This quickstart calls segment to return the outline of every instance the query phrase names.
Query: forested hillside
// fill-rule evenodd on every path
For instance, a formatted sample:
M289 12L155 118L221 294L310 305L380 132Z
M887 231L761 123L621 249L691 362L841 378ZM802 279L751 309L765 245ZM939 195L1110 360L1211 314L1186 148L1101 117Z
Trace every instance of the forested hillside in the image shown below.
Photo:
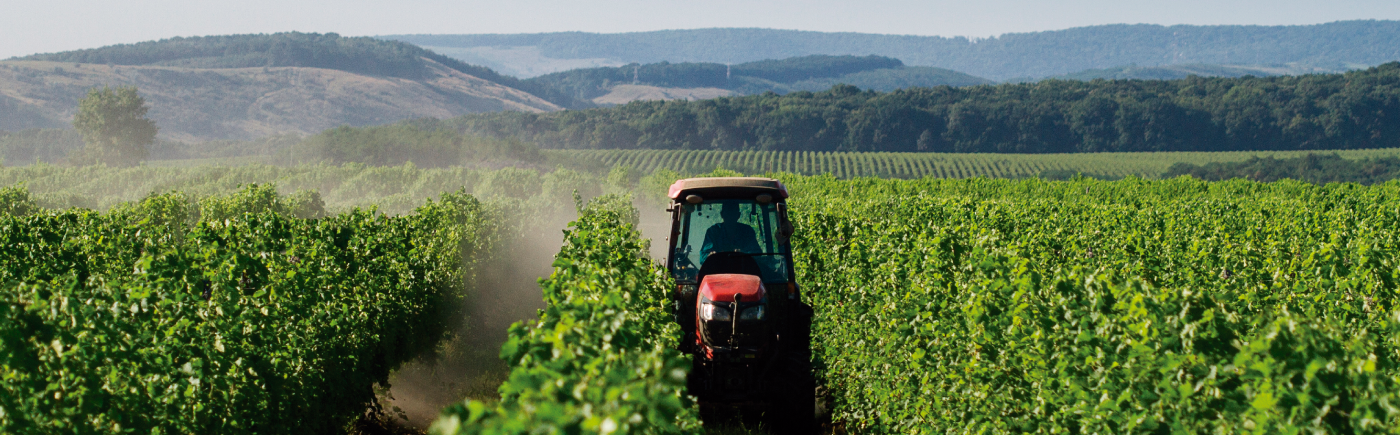
M824 90L842 82L865 89L885 91L918 86L929 87L943 85L962 86L992 83L987 80L948 70L925 67L906 67L899 59L877 56L838 56L814 55L794 58L743 63L731 66L717 63L675 63L663 62L651 64L578 69L549 74L526 80L539 86L552 88L578 100L591 101L608 94L619 84L636 84L668 88L719 88L746 95L770 92L784 93L802 90L813 91Z
M1249 75L1258 76L1297 75L1333 72L1328 69L1295 65L1253 66L1198 64L1175 64L1156 66L1139 66L1133 65L1111 68L1093 69L1057 76L1052 78L1082 80L1107 79L1170 80L1186 78L1193 75L1208 77L1241 77Z
M1393 63L1345 74L1272 77L1216 78L1195 77L1170 81L1092 81L1050 80L1033 83L990 86L918 88L880 94L842 85L820 93L800 92L696 101L636 102L614 108L537 114L503 112L463 116L450 121L460 131L496 137L513 137L549 148L602 149L610 148L675 149L1045 153L1126 151L1194 151L1382 148L1400 146L1400 63Z
M580 61L601 65L621 65L630 63L683 62L739 63L819 54L836 55L877 55L898 58L908 65L940 67L995 80L1023 77L1038 78L1127 65L1152 66L1179 64L1263 65L1296 64L1338 71L1400 60L1400 21L1367 20L1296 26L1213 26L1107 25L1028 33L1012 33L986 39L951 37L841 33L743 28L680 30L610 34L571 32L532 34L430 35L391 35L383 38L403 41L473 59L474 63L492 64L509 74L543 70L534 64L558 64L545 72L577 68Z

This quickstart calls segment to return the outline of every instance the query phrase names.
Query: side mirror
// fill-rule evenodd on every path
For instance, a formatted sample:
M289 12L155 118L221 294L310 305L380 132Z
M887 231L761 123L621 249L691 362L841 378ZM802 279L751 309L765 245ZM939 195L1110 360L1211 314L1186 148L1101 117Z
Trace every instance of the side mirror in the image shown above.
M786 210L785 203L780 203L777 205L780 222L780 226L779 231L784 238L789 238L795 231Z

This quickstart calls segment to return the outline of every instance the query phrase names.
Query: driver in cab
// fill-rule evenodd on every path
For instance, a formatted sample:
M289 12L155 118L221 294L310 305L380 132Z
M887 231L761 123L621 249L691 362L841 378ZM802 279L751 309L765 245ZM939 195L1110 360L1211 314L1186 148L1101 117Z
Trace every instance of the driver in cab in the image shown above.
M736 203L723 203L720 212L721 222L712 226L706 230L701 252L707 257L712 253L723 252L759 253L763 252L757 241L757 235L754 229L749 225L739 222L741 214L740 205Z

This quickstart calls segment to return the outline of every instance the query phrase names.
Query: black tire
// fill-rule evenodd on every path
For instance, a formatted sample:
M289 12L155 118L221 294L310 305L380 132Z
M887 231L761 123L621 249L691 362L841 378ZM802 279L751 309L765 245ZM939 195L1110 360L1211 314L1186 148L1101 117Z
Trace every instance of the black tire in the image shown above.
M692 368L687 377L687 394L697 398L698 400L705 401L709 400L708 391L704 388L708 383L705 377L708 371L704 366L701 355L697 354L692 354Z
M724 412L728 408L712 404L701 402L698 406L699 416L705 428L719 428L726 426L728 414Z
M819 428L816 422L816 383L812 372L810 334L812 311L806 304L798 303L793 311L789 333L793 338L784 347L778 370L778 383L773 390L775 394L773 414L769 424L774 433L788 435L808 435L818 433Z

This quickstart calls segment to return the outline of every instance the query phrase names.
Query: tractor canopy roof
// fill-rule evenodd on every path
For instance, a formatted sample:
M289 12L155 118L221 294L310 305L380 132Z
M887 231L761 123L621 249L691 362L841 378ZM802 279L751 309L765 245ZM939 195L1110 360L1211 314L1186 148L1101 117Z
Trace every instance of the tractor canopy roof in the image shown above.
M761 194L768 194L778 198L788 198L787 188L777 179L754 177L712 177L710 178L693 178L678 180L670 186L668 196L674 200L679 200L690 194L694 194L703 197L723 198L730 197L750 197Z

